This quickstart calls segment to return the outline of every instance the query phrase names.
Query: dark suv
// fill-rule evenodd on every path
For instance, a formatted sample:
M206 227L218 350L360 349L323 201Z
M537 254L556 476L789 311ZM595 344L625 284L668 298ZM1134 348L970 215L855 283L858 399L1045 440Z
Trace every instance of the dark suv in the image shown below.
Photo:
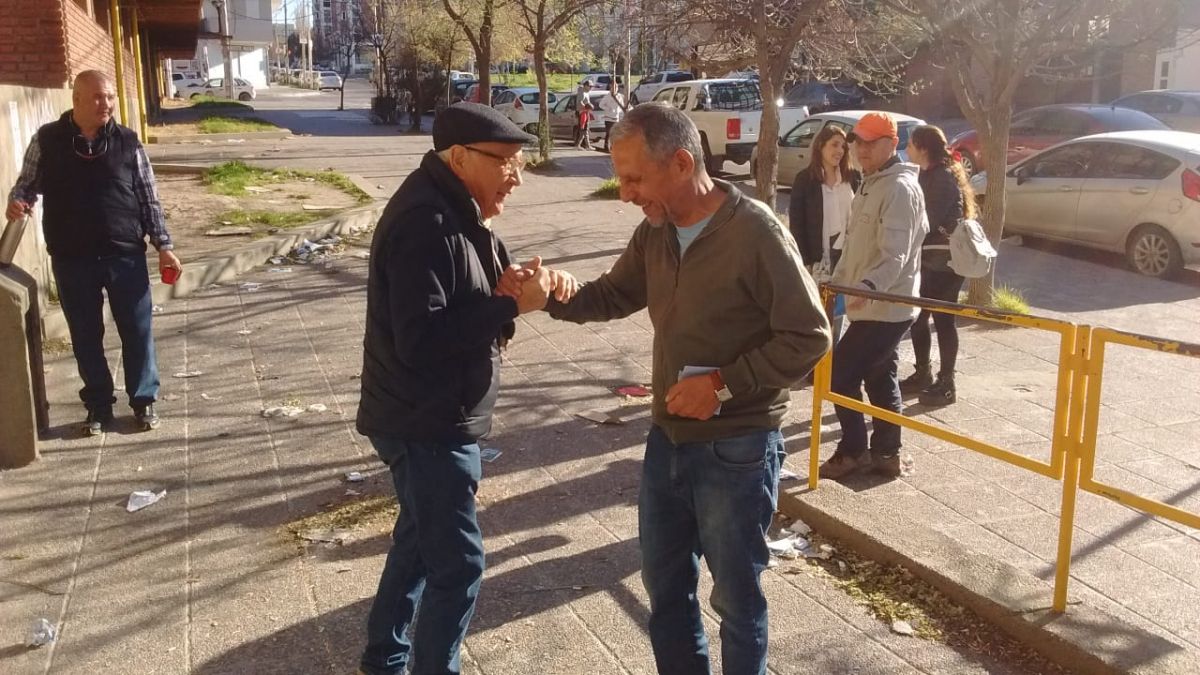
M861 109L864 104L865 94L859 86L850 82L829 82L812 81L795 84L780 101L781 107L792 108L807 106L811 114L830 111Z

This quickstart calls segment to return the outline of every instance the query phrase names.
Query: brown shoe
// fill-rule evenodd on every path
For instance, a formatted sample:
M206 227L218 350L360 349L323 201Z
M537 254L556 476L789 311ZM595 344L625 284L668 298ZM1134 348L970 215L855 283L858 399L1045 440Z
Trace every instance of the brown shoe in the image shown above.
M911 455L902 456L898 451L894 454L885 456L877 455L873 455L871 469L872 473L892 478L896 478L911 475L913 462Z
M819 478L836 480L846 477L861 470L872 466L872 459L869 453L865 452L861 453L856 456L838 451L828 460L819 467Z

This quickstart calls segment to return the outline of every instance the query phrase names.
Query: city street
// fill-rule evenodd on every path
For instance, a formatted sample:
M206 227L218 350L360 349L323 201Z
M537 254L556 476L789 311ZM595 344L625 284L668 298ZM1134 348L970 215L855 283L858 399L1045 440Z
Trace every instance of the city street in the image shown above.
M323 269L298 265L285 274L262 267L243 278L262 287L221 284L167 303L154 320L163 382L162 428L142 435L124 425L97 438L79 438L78 378L69 352L46 356L53 431L33 466L0 474L0 520L5 527L0 575L0 673L353 673L363 643L365 618L388 544L390 481L367 440L354 431L361 367L368 237ZM466 673L597 675L655 672L646 629L648 605L639 575L636 503L649 403L614 395L613 388L650 380L652 327L644 310L623 321L583 326L555 322L543 313L524 316L505 357L495 428L484 444L502 453L485 466L479 501L488 565L478 611L463 649ZM905 432L917 473L889 484L852 486L863 509L901 509L920 522L1042 579L1052 579L1058 484L918 434ZM1013 654L981 654L961 645L901 635L803 560L783 562L762 577L771 606L771 673L1038 673ZM1072 596L1153 633L1173 649L1200 652L1200 535L1188 528L1159 522L1093 495L1080 499ZM1106 373L1098 477L1194 511L1200 510L1200 360L1114 348ZM260 90L253 114L299 134L287 140L149 146L153 162L207 165L238 158L264 167L329 168L352 175L378 199L387 199L431 147L428 136L369 122L370 83L354 78L347 83L345 110L337 111L339 91L312 92L281 86ZM1200 284L1151 280L1087 255L1005 244L999 262L999 280L1024 291L1035 314L1186 340L1200 336ZM1052 335L972 324L963 329L959 403L943 409L910 408L909 414L1039 457L1048 453L1058 349ZM557 147L555 174L528 174L495 227L519 260L535 255L588 281L608 269L642 216L635 206L589 196L611 172L607 155ZM812 409L810 391L797 388L786 427L790 468L804 477ZM19 645L33 620L44 617L60 627L58 642L33 652ZM131 490L167 490L164 500L136 514L124 509ZM292 419L264 417L262 410L283 404L327 407ZM719 666L719 639L704 573L704 618ZM314 528L337 529L341 544L300 540ZM313 518L355 505L354 517L333 523ZM580 414L619 416L619 424L595 424ZM109 331L110 361L119 363L115 331ZM912 359L906 340L901 369L906 375ZM346 482L351 470L365 474L364 482ZM837 435L824 433L827 456Z

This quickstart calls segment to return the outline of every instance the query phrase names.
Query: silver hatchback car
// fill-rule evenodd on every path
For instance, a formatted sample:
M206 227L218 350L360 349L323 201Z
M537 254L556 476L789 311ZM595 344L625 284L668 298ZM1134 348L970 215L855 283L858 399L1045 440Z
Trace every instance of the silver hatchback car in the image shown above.
M1155 130L1103 133L1067 141L1040 152L1009 168L1005 177L1007 201L1005 232L1070 242L1097 249L1124 253L1131 267L1141 274L1162 278L1174 277L1184 265L1200 263L1200 133ZM977 195L986 194L987 176L980 173L971 179Z

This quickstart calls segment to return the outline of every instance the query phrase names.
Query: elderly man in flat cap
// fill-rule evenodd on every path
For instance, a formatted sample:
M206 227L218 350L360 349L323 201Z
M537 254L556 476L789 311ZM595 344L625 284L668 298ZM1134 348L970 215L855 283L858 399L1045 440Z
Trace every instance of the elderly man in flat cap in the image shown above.
M400 510L376 596L367 621L368 642L360 664L361 672L373 675L400 673L460 673L459 651L473 612L484 569L483 541L476 517L475 494L481 474L479 438L488 433L498 392L501 348L514 334L516 316L544 308L549 293L564 301L574 292L574 278L541 267L539 258L524 265L519 299L496 294L497 282L510 265L508 253L490 226L503 211L505 199L522 183L523 145L537 141L491 107L461 102L440 113L433 126L434 148L391 198L377 226L371 248L363 367L357 429L367 437L390 470Z

